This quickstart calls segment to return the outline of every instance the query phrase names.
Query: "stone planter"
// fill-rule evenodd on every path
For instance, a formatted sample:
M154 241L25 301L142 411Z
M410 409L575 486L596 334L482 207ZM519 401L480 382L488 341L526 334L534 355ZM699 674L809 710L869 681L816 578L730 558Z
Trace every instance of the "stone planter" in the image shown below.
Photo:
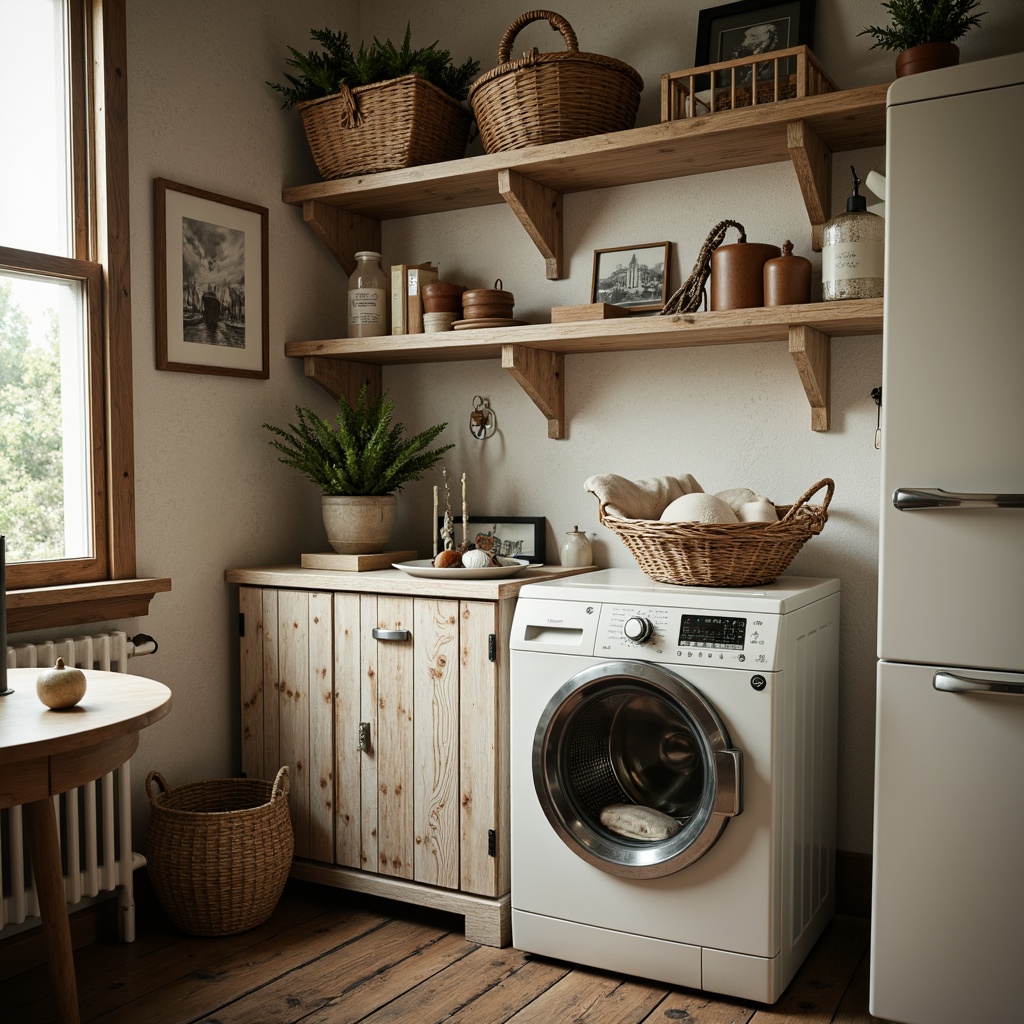
M378 496L322 496L323 520L329 542L335 551L342 554L370 554L384 551L392 531L397 501L396 494Z

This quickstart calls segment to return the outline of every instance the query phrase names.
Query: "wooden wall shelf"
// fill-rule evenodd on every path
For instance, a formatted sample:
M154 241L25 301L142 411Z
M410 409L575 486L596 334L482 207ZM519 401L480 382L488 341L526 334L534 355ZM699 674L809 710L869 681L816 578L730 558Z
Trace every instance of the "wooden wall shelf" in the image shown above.
M544 260L548 279L562 277L562 198L563 194L792 160L812 228L812 247L820 249L822 228L830 209L831 154L835 152L884 144L886 84L761 105L554 144L288 188L283 191L284 202L303 207L304 218L350 274L355 250L379 247L381 220L507 203L533 239Z
M363 382L380 391L380 369L383 365L489 359L500 359L547 418L549 438L566 437L563 394L566 354L648 350L697 346L787 341L812 410L811 428L819 432L829 429L830 338L881 333L883 304L880 298L789 306L525 326L384 337L286 342L285 355L304 360L306 375L320 382L334 397L351 396Z

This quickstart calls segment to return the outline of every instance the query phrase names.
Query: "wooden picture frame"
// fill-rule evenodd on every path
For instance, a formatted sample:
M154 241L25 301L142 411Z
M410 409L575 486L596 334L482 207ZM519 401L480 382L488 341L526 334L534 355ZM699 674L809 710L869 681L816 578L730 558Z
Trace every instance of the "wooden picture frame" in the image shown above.
M638 312L659 310L664 306L667 296L667 280L670 242L660 242L594 250L591 303L603 302Z
M486 516L468 516L466 520L468 525L467 539L477 547L507 557L524 558L532 564L544 564L546 552L546 517ZM462 541L462 518L453 515L454 542L458 547ZM439 534L444 524L444 516L438 516L437 525Z
M701 10L699 14L694 65L701 66L802 45L813 46L815 0L786 0L782 2L767 0L739 0L733 3Z
M202 190L158 177L154 182L157 369L264 379L269 379L269 337L268 208Z

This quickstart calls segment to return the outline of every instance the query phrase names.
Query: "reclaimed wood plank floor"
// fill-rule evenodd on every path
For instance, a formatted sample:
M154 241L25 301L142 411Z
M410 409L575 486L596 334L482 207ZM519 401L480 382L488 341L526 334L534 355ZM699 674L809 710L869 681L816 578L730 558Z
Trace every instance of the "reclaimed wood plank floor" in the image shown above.
M154 903L142 899L137 909L137 941L131 945L104 939L75 951L82 1023L115 1024L463 1024L729 1024L872 1024L867 1008L868 921L853 917L836 917L779 1001L772 1007L533 957L511 948L497 949L466 942L460 917L292 881L270 921L242 935L214 938L188 937L175 930ZM50 1024L55 1018L45 966L36 966L3 981L0 1017L6 1024Z

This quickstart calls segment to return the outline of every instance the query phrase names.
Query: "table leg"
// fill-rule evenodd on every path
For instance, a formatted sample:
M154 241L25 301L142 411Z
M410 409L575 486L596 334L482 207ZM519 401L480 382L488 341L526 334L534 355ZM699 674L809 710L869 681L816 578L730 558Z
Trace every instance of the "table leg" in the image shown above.
M80 1020L75 973L62 868L59 835L51 797L23 805L23 816L30 845L34 880L40 907L42 927L49 964L53 991L59 1024L79 1024Z

